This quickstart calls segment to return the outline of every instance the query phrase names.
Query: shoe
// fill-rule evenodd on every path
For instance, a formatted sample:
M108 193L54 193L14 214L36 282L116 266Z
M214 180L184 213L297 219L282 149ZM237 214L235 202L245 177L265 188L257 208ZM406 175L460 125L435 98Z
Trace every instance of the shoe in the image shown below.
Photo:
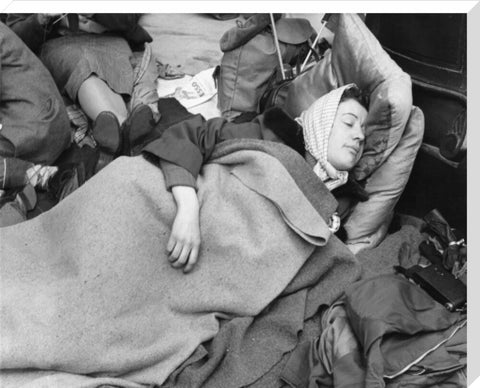
M138 104L132 111L124 124L122 134L123 132L123 150L122 154L130 156L137 154L138 148L142 146L144 141L153 131L156 123L151 109L149 106L142 104Z
M68 163L59 167L59 171L52 177L48 183L48 192L52 194L54 198L58 201L62 200L82 185L86 180L86 170L83 163Z
M122 149L122 131L117 118L112 112L106 111L102 111L97 117L92 128L92 134L101 151L114 156L118 156L118 155Z

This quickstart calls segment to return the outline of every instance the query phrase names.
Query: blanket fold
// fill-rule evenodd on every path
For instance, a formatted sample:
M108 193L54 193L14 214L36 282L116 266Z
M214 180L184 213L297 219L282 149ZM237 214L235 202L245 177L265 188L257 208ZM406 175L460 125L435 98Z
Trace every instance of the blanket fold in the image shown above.
M186 275L168 265L165 248L175 213L175 205L171 194L165 188L162 171L141 157L117 159L50 211L30 221L0 230L0 315L1 334L0 367L10 372L28 368L40 369L39 374L28 374L34 387L35 380L61 378L54 375L45 376L45 371L57 371L67 387L95 386L95 379L115 378L129 386L137 384L160 384L203 343L215 337L219 330L219 319L256 316L285 290L317 246L327 245L330 235L325 221L335 208L335 202L327 191L323 200L316 197L325 190L317 180L309 182L312 172L300 156L283 146L258 141L238 142L221 146L210 163L204 166L198 182L202 244L198 264L192 273ZM4 379L6 372L0 377L2 387L25 385L25 377ZM90 375L87 383L77 375ZM264 185L256 180L265 178L269 184Z

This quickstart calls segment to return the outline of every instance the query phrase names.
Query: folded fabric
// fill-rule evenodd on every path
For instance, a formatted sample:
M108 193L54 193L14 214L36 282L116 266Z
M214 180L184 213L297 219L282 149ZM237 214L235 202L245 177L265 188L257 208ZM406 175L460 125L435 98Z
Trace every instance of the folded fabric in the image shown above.
M424 291L399 275L381 275L352 284L347 288L344 298L325 311L322 318L322 334L314 340L300 344L292 354L281 376L289 386L297 388L330 387L340 388L361 387L370 388L418 386L438 386L446 382L454 386L461 386L461 371L466 367L466 318L458 313L452 313L429 297Z
M347 315L342 304L337 302L330 307L322 316L322 334L316 339L309 342L304 342L298 346L292 354L281 376L291 387L317 387L324 386L347 387L356 387L363 378L365 373L362 367L362 361L358 342L349 324Z
M439 374L462 369L466 364L466 337L464 332L463 350L450 354L441 348L466 326L466 318L463 314L451 312L435 301L422 289L400 275L382 275L355 283L345 291L345 308L352 328L360 342L366 362L365 387L383 387L383 378L392 379L400 376L414 366L420 366L420 374L435 372Z

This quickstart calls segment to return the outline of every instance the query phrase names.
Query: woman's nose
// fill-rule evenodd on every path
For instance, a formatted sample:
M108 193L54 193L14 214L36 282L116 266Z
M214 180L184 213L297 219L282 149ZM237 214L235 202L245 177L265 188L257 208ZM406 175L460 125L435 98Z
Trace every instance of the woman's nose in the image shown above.
M365 138L365 133L364 126L357 122L354 127L355 128L354 135L354 139L358 139L361 142L363 142Z

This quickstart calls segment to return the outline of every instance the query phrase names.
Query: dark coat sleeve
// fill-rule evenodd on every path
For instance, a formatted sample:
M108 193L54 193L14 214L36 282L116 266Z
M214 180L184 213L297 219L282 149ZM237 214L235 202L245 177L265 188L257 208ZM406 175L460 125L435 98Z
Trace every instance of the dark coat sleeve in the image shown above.
M200 115L196 115L188 119L167 128L160 138L153 141L143 148L143 153L170 163L169 167L163 170L168 188L175 185L184 185L191 186L192 179L186 179L185 171L189 173L195 181L203 164L209 159L216 145L223 141L238 138L245 138L264 139L262 128L257 122L253 122L238 124L231 123L222 118L215 118L207 121ZM180 170L174 167L179 166Z
M6 21L7 26L9 26L23 41L33 52L38 53L47 36L48 32L47 28L41 25L38 21L36 14L8 14Z
M173 186L187 186L192 187L197 190L196 180L190 172L182 167L171 163L164 160L160 160L159 162L161 170L163 171L165 182L166 188L170 191Z

